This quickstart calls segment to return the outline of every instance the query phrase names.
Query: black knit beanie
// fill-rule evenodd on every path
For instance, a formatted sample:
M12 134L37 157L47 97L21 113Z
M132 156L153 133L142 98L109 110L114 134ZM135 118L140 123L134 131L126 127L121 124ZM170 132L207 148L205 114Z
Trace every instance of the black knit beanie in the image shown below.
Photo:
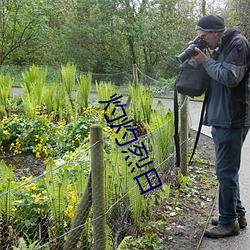
M224 19L221 17L217 15L216 16L212 15L209 15L201 17L197 24L195 28L195 30L202 30L208 32L218 32L223 31L225 30Z

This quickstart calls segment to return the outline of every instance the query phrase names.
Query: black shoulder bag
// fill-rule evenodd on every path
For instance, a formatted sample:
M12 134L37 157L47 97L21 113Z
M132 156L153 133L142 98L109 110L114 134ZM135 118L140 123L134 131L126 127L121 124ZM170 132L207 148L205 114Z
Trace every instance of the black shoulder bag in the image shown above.
M197 96L201 96L204 92L205 95L202 107L199 124L194 146L193 151L190 158L189 163L191 162L195 152L198 142L202 126L202 123L206 105L207 99L207 88L209 77L202 65L198 65L193 59L189 59L181 64L181 69L179 74L175 82L174 95L174 113L175 133L174 137L176 150L176 166L179 167L180 165L180 153L179 130L179 125L178 121L179 117L178 110L178 93L192 97Z
M180 67L180 72L177 78L175 83L177 92L191 97L197 96L201 96L205 91L207 87L207 80L208 76L203 66L204 65L199 65L191 58L182 63Z

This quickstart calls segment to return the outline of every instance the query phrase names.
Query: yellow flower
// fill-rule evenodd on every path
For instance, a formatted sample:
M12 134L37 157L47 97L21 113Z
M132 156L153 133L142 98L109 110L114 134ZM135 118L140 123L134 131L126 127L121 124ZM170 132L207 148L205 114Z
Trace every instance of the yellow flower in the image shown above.
M9 135L10 134L8 130L4 130L3 133L5 135Z
M23 152L21 151L20 151L16 149L16 151L15 149L13 154L16 155L21 154Z
M14 208L13 206L12 211L13 212L17 211L17 208Z
M72 203L76 203L76 196L74 195L72 195L71 199Z
M33 191L37 190L37 185L33 183L30 183L30 184L26 186L26 189L29 191Z
M40 201L41 199L41 193L38 194L34 195L31 196L37 201Z
M66 211L64 211L65 215L70 216L68 217L72 218L74 217L73 206L72 205L68 205L66 209Z
M49 155L46 147L43 147L43 150L42 150L46 157L48 157L48 155Z
M40 153L38 152L36 152L36 158L40 159L41 157Z

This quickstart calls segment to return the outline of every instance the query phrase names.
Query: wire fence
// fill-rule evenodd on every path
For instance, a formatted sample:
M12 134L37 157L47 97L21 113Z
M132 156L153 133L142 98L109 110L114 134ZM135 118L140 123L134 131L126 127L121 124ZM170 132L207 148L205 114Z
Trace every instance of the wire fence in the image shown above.
M24 177L18 180L20 185L14 188L15 178L15 171L2 160L0 164L0 207L1 211L0 218L0 243L1 249L96 249L123 249L121 245L143 233L139 226L144 221L152 219L154 215L156 196L160 197L161 192L165 193L165 185L171 182L173 177L176 173L174 143L173 137L174 131L174 124L173 113L166 111L167 118L162 124L158 124L156 128L151 128L151 132L143 135L128 143L121 143L122 138L115 134L109 138L97 137L88 148L84 148L74 153L80 156L77 160L68 159L58 160L49 159L42 167L43 173L37 176ZM160 83L139 71L142 77L142 83L149 85ZM185 99L180 109L186 109L187 99ZM102 171L104 176L95 177ZM95 211L104 206L104 211ZM106 81L98 75L100 81ZM94 166L98 168L93 173ZM104 151L104 156L99 153ZM184 138L182 145L186 143Z
M145 74L141 69L136 66L138 81L145 86L149 87L154 95L161 96L172 96L174 88L174 79L167 79L169 80L163 79L157 80ZM125 71L109 74L92 73L92 84L95 84L97 82L112 82L118 86L123 85L128 85L128 83L134 83L135 79L135 72L131 69ZM23 80L22 73L30 67L26 67L3 65L0 70L0 74L5 74L9 72L14 80L14 84L18 87ZM47 79L48 83L59 82L61 78L60 73L60 67L51 66L47 68ZM78 74L87 74L88 72L77 71ZM41 65L41 67L45 68L47 66Z

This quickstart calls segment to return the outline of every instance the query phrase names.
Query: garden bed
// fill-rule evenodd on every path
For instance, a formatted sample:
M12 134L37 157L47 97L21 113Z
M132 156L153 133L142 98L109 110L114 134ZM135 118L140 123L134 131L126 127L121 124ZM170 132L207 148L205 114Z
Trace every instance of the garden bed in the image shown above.
M161 199L156 199L153 210L154 214L148 217L152 219L142 223L140 227L135 228L132 221L127 226L123 241L128 241L125 245L130 248L123 248L121 242L119 249L139 249L150 250L165 249L174 250L185 249L189 250L198 249L211 209L212 209L217 189L217 183L215 175L214 163L214 151L212 139L204 135L201 135L197 150L197 154L194 158L194 163L189 166L188 178L178 176L175 168L171 182L171 190L168 197L164 197ZM13 165L13 170L15 174L15 178L32 175L37 176L43 173L45 169L42 159L37 159L34 154L23 153L19 155L13 156L6 154L4 158L5 162ZM191 131L191 138L195 137L194 131ZM155 195L157 198L157 189ZM192 142L189 146L192 147Z
M123 239L124 244L120 243L119 250L131 249L134 250L138 249L149 250L180 250L184 249L189 250L193 250L198 249L202 239L204 230L215 201L217 189L217 182L215 174L214 161L214 148L212 139L204 135L201 135L196 154L194 158L194 163L189 166L188 177L183 177L177 175L177 169L173 170L170 192L165 191L165 196L156 198L151 219L143 223L137 231L137 236L133 237L135 229L132 224L128 236ZM161 191L157 190L155 196L162 196ZM195 138L195 132L191 130L191 138ZM193 147L193 142L191 142L189 147Z
M179 189L179 201L175 211L173 210L171 204L166 203L165 208L161 205L160 209L166 209L165 212L168 218L168 226L161 232L164 236L164 249L175 250L185 249L190 250L198 249L200 243L202 239L204 230L215 200L217 189L217 182L215 174L214 161L215 157L214 152L214 147L212 139L206 136L201 134L197 150L199 156L195 157L195 161L189 168L189 176L191 180L190 184L187 183L186 187ZM174 193L172 196L172 200L176 199ZM191 130L191 136L194 137L194 132Z

